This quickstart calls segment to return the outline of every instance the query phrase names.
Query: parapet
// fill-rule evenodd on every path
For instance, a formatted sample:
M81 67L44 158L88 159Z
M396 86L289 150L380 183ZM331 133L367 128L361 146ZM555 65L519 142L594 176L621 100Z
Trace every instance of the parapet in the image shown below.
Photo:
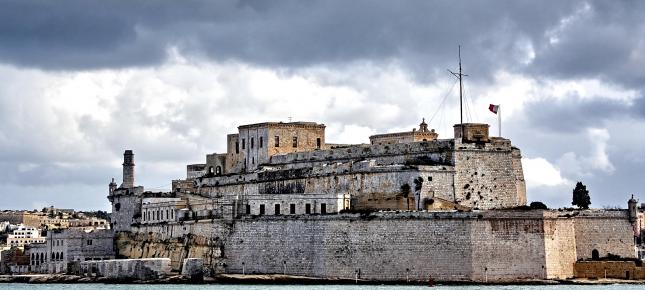
M454 125L454 138L456 142L471 143L484 143L490 141L489 136L489 125L480 123L465 123L463 124L458 124Z

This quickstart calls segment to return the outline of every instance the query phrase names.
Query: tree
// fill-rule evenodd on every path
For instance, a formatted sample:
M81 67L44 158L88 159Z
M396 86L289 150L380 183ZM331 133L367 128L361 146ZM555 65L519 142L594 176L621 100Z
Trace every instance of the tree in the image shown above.
M534 201L536 202L531 202L529 207L532 209L541 209L545 210L549 208L543 203L538 201Z
M411 194L411 189L410 185L406 183L401 186L401 196L405 198L406 198L407 206L408 211L409 209L409 197L408 199L410 192Z
M415 198L416 208L414 209L418 210L420 205L420 200L421 192L423 184L423 178L421 177L417 177L419 178L414 179L414 184Z
M591 203L590 199L589 192L586 188L587 187L581 183L583 182L577 182L575 189L573 191L573 198L572 205L577 206L582 209L588 209Z

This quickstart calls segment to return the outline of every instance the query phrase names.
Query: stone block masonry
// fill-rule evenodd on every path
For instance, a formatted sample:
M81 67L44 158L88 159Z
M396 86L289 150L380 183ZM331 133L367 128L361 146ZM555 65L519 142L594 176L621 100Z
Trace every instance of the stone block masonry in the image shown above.
M612 248L615 253L633 253L633 244L619 242L623 235L616 231L617 239L610 239L593 231L576 229L578 218L569 212L545 211L510 211L441 212L417 212L297 216L293 217L275 216L247 218L226 222L220 220L160 225L142 225L134 228L132 233L122 233L117 240L121 254L132 258L155 257L168 257L172 259L172 267L178 270L184 258L203 258L206 266L216 273L281 274L299 275L315 277L354 279L357 275L362 279L380 281L426 281L430 277L438 281L460 281L499 282L526 279L567 278L573 276L575 259L583 254L576 251L575 244L581 239L600 248ZM625 212L586 212L578 214L584 219L592 217L618 228L629 227L627 218L620 218Z

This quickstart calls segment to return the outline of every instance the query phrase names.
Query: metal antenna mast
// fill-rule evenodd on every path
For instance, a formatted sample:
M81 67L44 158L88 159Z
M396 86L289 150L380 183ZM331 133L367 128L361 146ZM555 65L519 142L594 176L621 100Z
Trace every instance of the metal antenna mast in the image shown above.
M448 70L449 72L459 79L460 90L459 95L460 93L460 123L462 139L463 139L463 135L464 131L463 126L463 80L462 82L463 76L469 76L467 75L462 73L462 68L460 50L460 45L458 46L459 66L459 72L457 73Z

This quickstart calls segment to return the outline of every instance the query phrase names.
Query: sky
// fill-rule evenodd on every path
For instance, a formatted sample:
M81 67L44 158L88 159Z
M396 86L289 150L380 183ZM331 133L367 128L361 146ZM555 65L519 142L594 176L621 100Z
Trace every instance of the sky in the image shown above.
M109 210L106 198L111 177L120 183L123 150L135 150L136 183L152 191L170 190L171 180L185 178L186 164L205 162L205 154L226 152L226 134L235 133L238 125L267 121L313 121L325 124L328 143L367 143L370 134L412 130L424 117L442 138L452 138L451 126L459 121L459 98L453 71L457 70L459 44L465 75L465 121L491 124L491 135L498 135L497 116L488 111L489 104L501 104L502 135L522 150L528 201L541 201L553 208L571 206L572 189L579 180L589 189L593 208L624 207L631 194L645 199L645 148L645 1L378 1L280 1L144 1L66 0L54 1L0 0L0 209L34 209L52 205L63 208Z

